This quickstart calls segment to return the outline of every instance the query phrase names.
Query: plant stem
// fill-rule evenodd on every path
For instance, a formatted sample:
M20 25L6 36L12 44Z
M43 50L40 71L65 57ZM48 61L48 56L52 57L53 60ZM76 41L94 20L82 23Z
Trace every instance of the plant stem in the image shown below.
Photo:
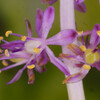
M60 18L61 30L68 29L75 29L75 23L74 8L74 0L60 0ZM82 81L78 81L80 82L67 84L67 88L69 97L69 100L85 100L84 92L83 87ZM64 59L64 62L69 69L71 73L72 74L76 73L80 70L74 66L75 62L73 61L68 60ZM62 47L63 54L64 53L66 54L71 53L67 48L66 45L65 47ZM74 43L77 44L78 44L78 42L76 39Z

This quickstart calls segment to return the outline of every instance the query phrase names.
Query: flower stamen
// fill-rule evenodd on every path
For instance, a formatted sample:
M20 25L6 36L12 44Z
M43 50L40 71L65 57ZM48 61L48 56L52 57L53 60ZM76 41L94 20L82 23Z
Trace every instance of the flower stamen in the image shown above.
M83 33L83 31L78 31L78 35L82 35Z
M35 48L33 49L35 53L39 53L40 51L40 49L39 48Z
M86 47L83 45L81 45L80 48L84 53L86 51Z
M8 65L7 61L3 60L2 63L4 66L8 66Z
M21 40L23 41L26 41L26 36L21 36Z
M5 36L8 37L12 32L13 31L6 31Z
M97 31L97 35L100 36L100 31Z
M87 70L91 69L91 66L89 65L85 65L87 64L83 65L83 67L86 71Z
M0 38L0 40L3 40L4 39L1 35Z
M28 69L32 69L36 67L35 66L33 63L32 65L28 65L27 67Z
M4 51L5 56L9 57L10 55L7 49Z

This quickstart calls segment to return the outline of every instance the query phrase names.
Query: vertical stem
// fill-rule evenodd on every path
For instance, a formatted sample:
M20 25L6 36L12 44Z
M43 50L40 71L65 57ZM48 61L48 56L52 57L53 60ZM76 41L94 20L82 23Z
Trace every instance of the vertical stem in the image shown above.
M60 0L60 18L61 30L68 29L75 29L75 23L74 8L74 0ZM67 84L68 93L69 97L69 100L85 100L84 92L83 87L82 81L78 81L80 82ZM76 62L64 59L64 62L69 69L71 73L71 74L76 73L80 70L79 69L74 67L74 63ZM67 54L71 52L65 47L67 46L63 47L62 48L63 53ZM78 44L77 40L75 40L75 44Z

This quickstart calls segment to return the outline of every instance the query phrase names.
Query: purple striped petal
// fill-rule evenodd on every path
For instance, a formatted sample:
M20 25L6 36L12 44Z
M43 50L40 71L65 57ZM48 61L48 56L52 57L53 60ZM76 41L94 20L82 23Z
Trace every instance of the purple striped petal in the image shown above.
M42 31L42 38L46 38L49 32L49 31L51 28L54 21L55 15L55 11L54 7L50 6L45 10L43 18Z
M75 1L75 9L83 13L85 13L87 11L86 7L84 3L79 3L78 5Z
M51 50L47 47L46 46L46 51L50 59L51 63L52 63L64 73L64 74L69 76L70 74L69 70L68 70L67 66L63 65L65 64L57 58L55 56Z
M47 44L50 45L59 45L64 46L69 44L73 42L75 39L77 35L77 32L74 30L68 29L70 30L64 30L60 32L54 36L46 40Z
M27 34L29 37L33 37L33 33L32 30L31 25L28 19L25 19L27 31Z
M7 83L8 85L13 83L20 79L21 75L22 75L23 71L24 70L20 69L10 82Z
M67 77L63 82L63 84L68 83L72 83L77 82L81 80L88 74L89 70L85 70L83 67L80 72L75 74L73 74Z
M42 32L41 33L42 29L43 17L43 11L41 9L37 9L36 21L35 28L39 38L40 36L41 38Z
M34 69L27 69L28 79L28 84L33 84L35 80L35 76L33 70Z
M17 40L7 43L1 45L1 48L5 49L9 49L12 50L18 48L22 48L24 46L24 42L20 40Z
M100 24L96 24L94 27L94 28L91 34L90 43L90 47L93 49L97 46L100 40L100 38L98 34L97 35L97 31L100 31Z
M46 3L51 5L57 1L58 0L42 0L43 3Z
M36 62L38 66L43 66L48 62L48 58L45 51L43 50L39 56Z
M76 3L79 4L84 2L86 0L75 0Z
M39 66L36 64L35 70L40 73L46 72L46 70L47 70L45 66Z

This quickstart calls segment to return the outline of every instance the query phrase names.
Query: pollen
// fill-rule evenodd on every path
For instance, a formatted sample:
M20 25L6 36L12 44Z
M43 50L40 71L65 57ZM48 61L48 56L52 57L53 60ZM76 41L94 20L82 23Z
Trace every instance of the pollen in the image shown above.
M35 48L33 49L35 53L39 53L40 51L40 49L39 48Z
M28 69L32 69L36 67L35 66L33 63L32 65L28 65L27 67Z
M4 51L4 53L8 58L10 55L7 49Z
M78 31L78 35L82 35L83 33L83 31Z
M87 64L83 65L83 67L86 71L87 70L91 69L91 66L89 65L85 65Z
M7 61L3 60L2 63L4 66L8 66L8 65Z
M0 40L3 40L4 39L1 35L0 38Z
M97 31L97 35L100 36L100 31Z
M86 47L83 45L81 45L80 48L84 53L86 51Z
M6 31L5 36L8 37L12 32L13 31Z
M26 36L21 36L21 40L23 41L26 41Z
M61 36L61 34L58 35Z

